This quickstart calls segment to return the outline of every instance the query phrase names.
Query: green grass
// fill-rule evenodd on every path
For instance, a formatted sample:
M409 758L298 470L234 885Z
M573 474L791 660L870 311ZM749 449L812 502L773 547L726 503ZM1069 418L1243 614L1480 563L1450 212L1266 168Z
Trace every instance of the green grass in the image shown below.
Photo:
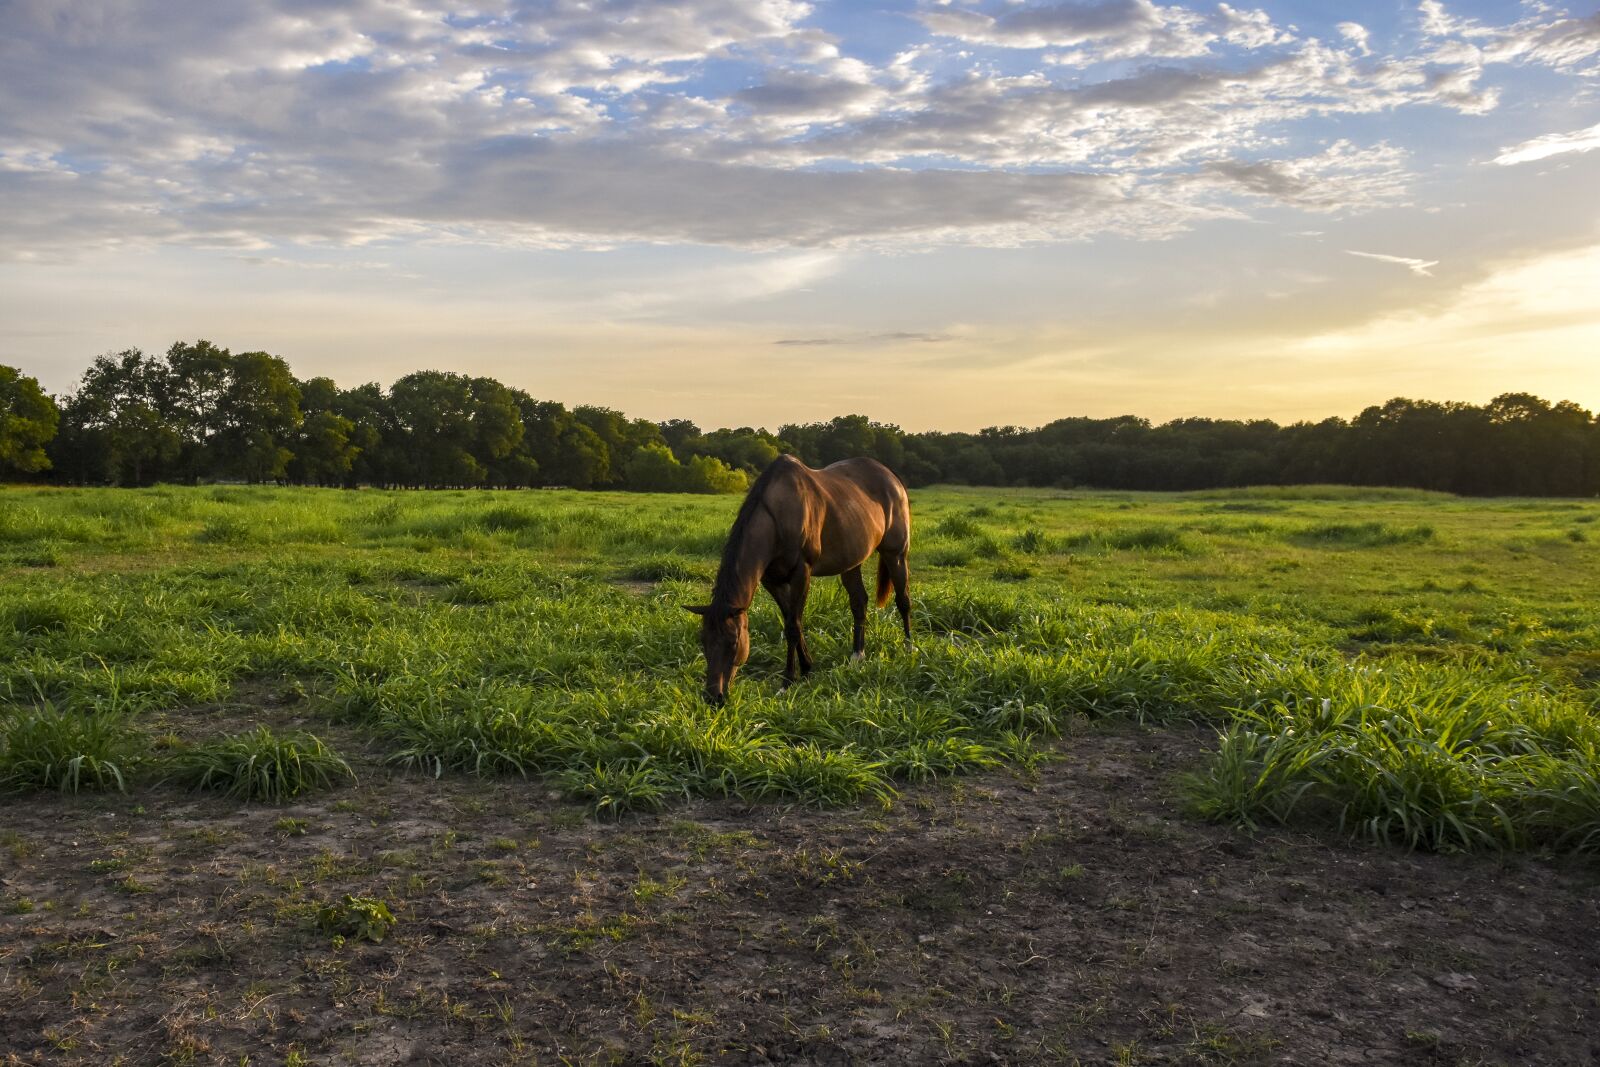
M168 761L171 778L193 788L219 791L235 799L283 802L308 792L327 789L342 779L354 777L348 764L314 735L302 732L279 735L263 726L248 733L209 740L177 751Z
M1077 716L1214 722L1220 748L1197 756L1188 790L1198 812L1221 821L1336 825L1355 835L1411 847L1600 849L1595 787L1600 669L1600 544L1570 536L1600 516L1600 502L1459 499L1440 494L1320 486L1173 495L942 489L915 492L912 576L917 644L902 649L891 610L872 615L865 662L850 664L847 601L834 580L815 582L807 632L819 668L803 685L780 689L784 652L776 609L763 597L752 614L753 655L724 710L703 705L696 626L680 605L704 601L736 500L549 491L405 493L162 487L151 490L0 489L0 761L8 788L60 788L67 765L81 754L72 788L140 787L128 777L160 711L225 702L262 685L304 696L295 715L357 725L394 764L425 774L536 775L609 817L711 795L828 804L890 801L901 784L1028 763ZM164 754L152 767L246 795L287 796L292 778L257 773L299 759L307 784L323 788L343 775L298 739L250 734ZM105 736L95 752L70 737Z
M114 713L80 713L44 707L16 712L0 719L0 793L55 789L65 794L113 789L124 791L144 749L139 736L129 729L123 717Z

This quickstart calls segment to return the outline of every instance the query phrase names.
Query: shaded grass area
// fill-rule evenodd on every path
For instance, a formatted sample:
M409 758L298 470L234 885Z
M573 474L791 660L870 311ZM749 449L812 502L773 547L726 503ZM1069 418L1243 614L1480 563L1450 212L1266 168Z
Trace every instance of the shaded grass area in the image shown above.
M836 582L816 583L809 638L821 669L803 685L779 691L783 644L776 610L762 601L753 615L753 657L725 710L701 705L695 632L679 605L702 601L734 503L714 499L555 492L351 493L225 487L139 491L6 490L0 502L0 784L7 788L123 788L150 747L148 713L220 701L247 678L293 678L309 689L317 715L357 724L400 766L428 774L540 775L605 814L656 808L700 795L836 803L891 800L897 784L1034 760L1076 715L1216 722L1220 747L1187 787L1202 815L1236 822L1333 821L1374 840L1434 848L1600 848L1596 679L1600 677L1600 557L1581 533L1600 504L1461 500L1441 495L1317 487L1168 496L944 489L916 493L913 575L918 645L901 651L887 615L874 617L866 662L847 665L848 611ZM182 769L182 780L272 800L337 782L343 762L314 739L254 734L156 756L139 780Z

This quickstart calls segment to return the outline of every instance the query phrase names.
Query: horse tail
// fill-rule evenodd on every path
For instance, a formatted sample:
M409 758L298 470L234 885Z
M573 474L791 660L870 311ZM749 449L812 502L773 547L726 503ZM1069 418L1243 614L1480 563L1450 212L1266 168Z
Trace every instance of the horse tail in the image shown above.
M877 584L876 595L876 606L881 609L888 603L891 593L891 570L887 554L880 551L878 558Z

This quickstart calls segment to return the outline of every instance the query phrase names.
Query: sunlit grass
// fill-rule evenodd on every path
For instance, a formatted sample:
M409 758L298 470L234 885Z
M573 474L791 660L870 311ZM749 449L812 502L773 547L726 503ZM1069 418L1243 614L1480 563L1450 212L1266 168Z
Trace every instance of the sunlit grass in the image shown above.
M914 493L915 648L901 648L891 611L873 615L866 661L849 664L847 603L835 581L816 582L807 627L818 670L800 686L779 690L784 653L776 609L762 596L753 614L753 654L725 710L702 705L695 625L680 605L703 602L735 502L715 498L541 491L408 493L165 487L144 491L0 490L0 722L8 732L35 715L127 715L118 743L137 747L149 712L222 702L255 678L291 680L311 696L302 713L361 727L395 765L423 774L536 775L607 816L658 808L700 795L832 804L888 801L903 784L1029 763L1078 716L1215 722L1221 748L1197 755L1190 793L1205 816L1242 823L1323 822L1375 840L1431 848L1596 848L1594 709L1600 657L1600 548L1568 533L1590 529L1600 503L1463 500L1439 494L1315 488L1170 495L943 489ZM245 747L264 754L269 739L246 735L217 750L208 786L253 780ZM109 754L99 760L123 774L77 776L78 788L127 786L126 768ZM59 788L59 772L28 772L12 788Z

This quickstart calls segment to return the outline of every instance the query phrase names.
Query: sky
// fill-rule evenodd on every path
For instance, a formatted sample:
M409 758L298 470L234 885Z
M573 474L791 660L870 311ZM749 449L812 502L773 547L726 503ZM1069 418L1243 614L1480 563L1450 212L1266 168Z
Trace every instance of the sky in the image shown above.
M196 339L284 356L299 376L329 375L346 387L427 368L493 376L542 398L714 425L777 425L858 412L914 430L1038 425L1067 415L1319 419L1399 396L1479 402L1515 390L1600 409L1600 10L1542 2L1157 3L1152 0L489 0L469 6L377 0L0 0L0 360L65 393L96 354Z

